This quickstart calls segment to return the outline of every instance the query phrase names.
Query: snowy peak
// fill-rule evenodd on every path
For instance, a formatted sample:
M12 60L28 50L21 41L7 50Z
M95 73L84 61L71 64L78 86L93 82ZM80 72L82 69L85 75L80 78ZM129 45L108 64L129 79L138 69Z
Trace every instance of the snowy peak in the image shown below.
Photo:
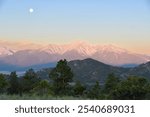
M6 47L0 47L0 56L4 57L2 56L14 55L12 54L16 51L10 49Z
M114 45L110 45L112 44L108 45L105 45L98 47L99 51L106 52L112 52L120 54L121 53L125 53L130 52L126 50L121 48Z
M65 50L66 49L62 46L61 46L54 44L55 45L50 44L44 47L39 49L39 51L43 51L48 53L49 54L63 54Z
M60 45L53 44L53 45L51 44L45 47L40 49L40 51L44 51L50 54L61 54L61 55L69 51L76 51L80 54L84 55L85 56L90 56L97 52L107 53L110 52L119 53L117 54L128 52L127 50L123 49L113 45L98 45L90 44L86 42L78 41L80 42L75 42L70 44Z
M66 44L62 45L50 44L47 46L40 49L40 51L44 51L50 54L59 54L63 55L65 53L69 51L76 51L80 54L87 55L91 55L96 52L96 48L93 48L95 47L87 43L83 42L74 42L76 43Z
M89 56L95 53L97 50L95 47L95 45L90 44L86 42L77 42L70 44L71 45L69 49L68 47L69 50L74 50L78 52L80 54Z

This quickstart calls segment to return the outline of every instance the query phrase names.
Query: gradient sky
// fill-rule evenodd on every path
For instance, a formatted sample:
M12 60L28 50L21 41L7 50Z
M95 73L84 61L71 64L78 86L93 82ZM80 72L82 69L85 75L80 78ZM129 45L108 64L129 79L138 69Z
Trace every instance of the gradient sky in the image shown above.
M77 40L87 41L92 43L103 44L115 44L127 49L137 52L150 54L150 4L149 0L0 0L0 40L29 40L34 42L53 43L66 43ZM28 12L30 8L34 9L33 13Z

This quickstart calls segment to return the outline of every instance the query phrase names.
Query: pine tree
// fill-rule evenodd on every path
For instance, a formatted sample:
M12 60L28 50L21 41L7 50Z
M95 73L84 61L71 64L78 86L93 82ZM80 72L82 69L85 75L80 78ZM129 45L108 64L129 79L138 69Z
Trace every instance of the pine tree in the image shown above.
M120 81L118 77L117 77L112 73L110 74L109 74L107 79L105 83L104 90L104 92L108 94L112 92L114 89L115 91L115 89L117 85Z
M78 81L77 81L73 88L74 92L74 95L77 96L81 96L85 93L83 92L87 89Z
M101 88L98 81L97 81L94 86L90 89L88 93L88 97L92 99L100 99L102 94L101 93Z
M66 95L67 93L68 88L69 84L69 82L71 82L73 78L73 74L70 67L68 65L67 60L63 59L65 60L60 60L57 64L55 68L53 69L49 75L49 76L52 80L53 81L53 85L52 88L53 86L53 91L55 95Z
M8 84L3 74L0 74L0 93L4 93L6 89Z
M112 95L113 99L126 100L139 100L147 98L146 97L147 92L148 94L148 85L149 87L148 81L144 78L137 77L133 76L129 77L128 78L117 85L116 89L112 92Z
M18 94L19 92L19 85L18 78L16 72L12 72L11 71L9 84L10 86L8 90L8 93L11 94Z
M41 96L42 95L43 96L44 95L48 95L50 89L50 85L48 81L46 80L41 80L33 90L33 94L34 93Z
M36 85L40 82L40 78L38 78L38 77L34 70L33 69L29 69L28 72L27 70L24 76L22 81L22 85L23 91L29 93L35 86L36 88Z

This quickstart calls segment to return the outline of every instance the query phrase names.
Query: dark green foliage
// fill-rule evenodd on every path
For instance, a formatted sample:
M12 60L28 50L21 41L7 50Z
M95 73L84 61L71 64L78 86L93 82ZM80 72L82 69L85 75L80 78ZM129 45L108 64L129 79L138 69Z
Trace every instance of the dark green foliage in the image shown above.
M150 100L150 83L148 83L147 86L147 91L145 99L148 100Z
M43 95L41 96L45 95L48 95L50 91L50 85L48 81L46 80L41 80L33 90L32 92L38 95Z
M116 89L116 87L120 81L118 77L117 77L112 73L110 74L109 74L107 79L106 80L104 88L104 92L108 94L112 92L112 91Z
M73 88L73 95L76 96L83 96L85 90L86 90L85 86L84 86L79 82L81 81L77 81Z
M112 97L113 99L128 100L138 100L145 99L146 97L147 92L148 94L148 81L146 79L138 77L129 77L128 79L123 81L119 84L118 84L116 89L112 92L113 97Z
M102 93L101 88L98 81L97 81L94 86L90 89L87 96L89 97L87 98L94 99L101 99Z
M22 85L23 91L29 93L35 86L36 88L36 85L40 82L40 78L38 78L38 77L34 70L33 69L29 69L28 72L27 70L22 80Z
M73 74L70 67L68 65L66 60L60 60L57 64L57 66L53 69L49 75L51 80L53 81L53 91L55 95L66 95L67 93L68 88L69 86L69 82L71 82L73 77Z
M19 89L20 91L19 87L20 89L18 78L16 72L11 72L10 77L9 86L8 93L11 94L19 94Z
M8 84L3 74L0 74L0 93L4 93L6 90Z

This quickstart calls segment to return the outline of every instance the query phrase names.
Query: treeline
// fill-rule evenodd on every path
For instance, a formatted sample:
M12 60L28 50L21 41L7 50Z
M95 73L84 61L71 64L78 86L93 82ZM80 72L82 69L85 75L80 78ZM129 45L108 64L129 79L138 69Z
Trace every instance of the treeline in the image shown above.
M0 94L14 95L18 95L21 97L27 94L29 95L46 96L50 95L56 97L70 96L75 97L82 99L93 99L106 100L106 99L110 100L114 99L115 100L135 100L150 99L150 82L148 81L144 78L139 77L131 76L125 79L121 79L115 76L113 73L108 75L108 77L106 80L104 85L100 85L98 81L94 84L91 86L86 86L79 81L74 81L73 77L74 75L66 60L60 60L57 64L55 68L49 73L49 80L44 80L38 76L34 70L30 69L20 78L19 79L16 73L17 72L11 72L7 79L4 74L0 74Z

